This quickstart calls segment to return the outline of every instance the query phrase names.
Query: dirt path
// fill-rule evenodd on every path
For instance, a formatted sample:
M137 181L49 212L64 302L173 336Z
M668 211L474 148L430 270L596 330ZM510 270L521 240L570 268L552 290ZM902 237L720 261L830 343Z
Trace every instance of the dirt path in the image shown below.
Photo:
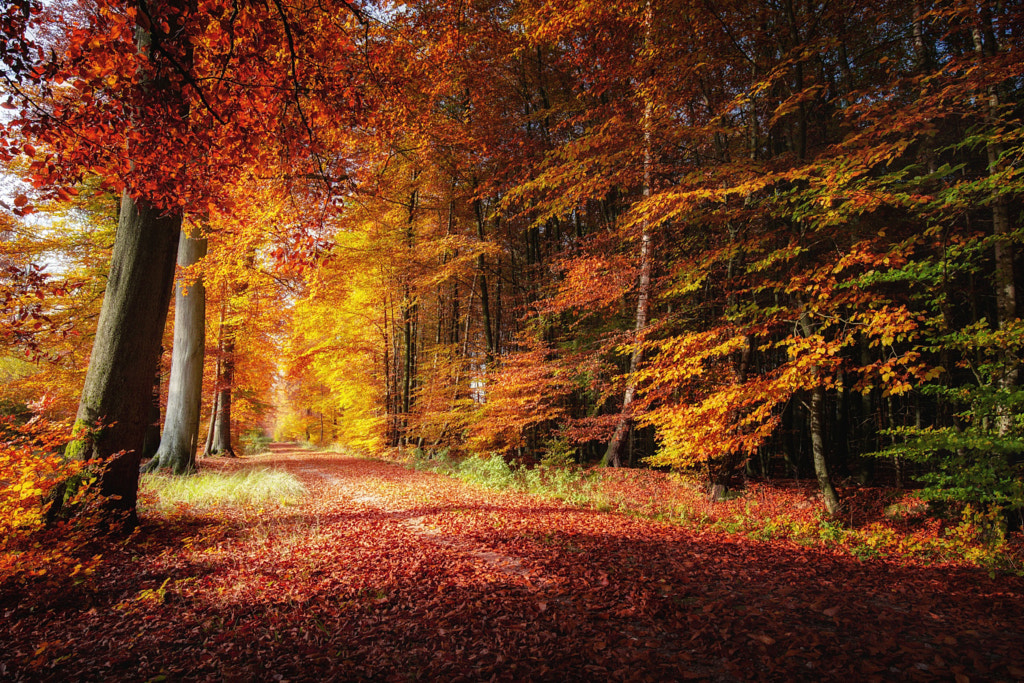
M1024 676L1022 582L1011 577L993 580L974 572L899 567L688 530L652 521L575 509L528 496L497 493L389 464L275 445L271 454L216 466L282 468L298 476L311 491L299 507L180 514L170 522L149 521L134 542L111 554L96 576L73 589L5 597L0 635L0 678L19 680L686 680L1013 680Z

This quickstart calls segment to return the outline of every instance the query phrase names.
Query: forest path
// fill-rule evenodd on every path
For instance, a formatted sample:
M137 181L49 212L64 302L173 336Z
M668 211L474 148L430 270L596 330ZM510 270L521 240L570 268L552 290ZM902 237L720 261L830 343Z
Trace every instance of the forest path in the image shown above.
M698 531L644 519L580 509L524 494L488 491L431 473L414 472L394 464L275 444L269 454L235 460L205 460L207 469L279 468L297 475L310 491L297 506L258 509L184 510L168 519L147 518L138 538L109 554L96 576L71 591L10 597L0 604L0 676L18 680L375 680L901 680L1012 680L1024 677L1024 582L1016 578L990 579L979 572L867 563L817 550Z
M299 477L310 490L319 490L329 486L330 494L364 512L383 514L387 518L436 546L435 551L451 551L455 557L467 557L481 562L488 568L510 576L517 576L529 580L530 573L525 570L517 557L497 552L475 541L464 534L441 530L434 521L440 511L434 504L424 508L422 504L435 502L429 494L425 498L422 484L434 484L433 477L422 479L411 478L405 467L392 471L378 467L357 468L368 461L358 459L343 464L335 453L315 454L296 449L292 444L272 444L271 451L280 461L284 468ZM353 466L360 471L352 473Z

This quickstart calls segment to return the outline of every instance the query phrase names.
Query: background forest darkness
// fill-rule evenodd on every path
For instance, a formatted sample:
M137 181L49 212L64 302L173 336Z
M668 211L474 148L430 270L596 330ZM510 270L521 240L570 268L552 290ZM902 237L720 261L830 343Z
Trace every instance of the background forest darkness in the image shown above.
M922 485L932 499L1018 517L1024 503L1020 307L1024 56L1024 9L1019 3L773 0L604 2L415 0L395 6L296 1L263 5L205 0L180 16L180 32L164 38L189 44L168 80L188 101L190 147L173 158L183 169L153 192L209 237L208 255L199 262L207 297L203 425L228 373L236 430L273 426L276 436L379 453L386 448L682 469L696 471L717 494L745 478L817 477L830 513L839 509L831 481L839 477L886 485ZM36 180L32 204L51 215L51 232L25 221L23 196L3 214L4 356L36 358L31 365L5 360L4 405L24 408L47 392L50 417L72 417L97 310L116 189L135 186L125 163L93 160L63 174L55 166L79 153L31 123L45 70L6 46L6 81L21 123L5 127L8 168ZM112 99L125 63L83 52L68 57ZM58 252L69 266L60 278L31 280L30 264ZM124 4L80 2L79 15L100 25Z

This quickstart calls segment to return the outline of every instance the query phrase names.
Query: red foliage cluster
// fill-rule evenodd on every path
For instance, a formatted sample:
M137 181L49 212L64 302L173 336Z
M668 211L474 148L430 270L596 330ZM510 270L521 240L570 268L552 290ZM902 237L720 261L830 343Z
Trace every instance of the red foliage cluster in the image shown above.
M844 677L856 680L1010 680L1024 676L1021 650L1023 582L1017 578L992 579L966 568L937 570L880 562L868 563L816 549L689 530L664 523L570 507L521 494L490 492L432 474L414 473L387 463L281 450L257 463L282 467L302 478L312 492L299 508L182 513L170 521L147 520L131 548L112 551L104 568L74 587L30 586L21 594L0 586L0 673L20 680L183 678L233 680L370 680L420 678L431 680L659 680L700 679L820 680ZM249 467L247 459L221 467Z

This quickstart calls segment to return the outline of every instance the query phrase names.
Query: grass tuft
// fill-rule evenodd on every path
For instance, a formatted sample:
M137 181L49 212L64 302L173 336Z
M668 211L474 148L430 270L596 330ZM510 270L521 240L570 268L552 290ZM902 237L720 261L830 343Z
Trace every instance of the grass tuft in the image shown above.
M160 512L169 511L185 506L200 508L222 506L260 506L268 504L292 505L296 503L307 491L296 477L283 471L265 469L247 469L230 473L204 472L187 476L178 476L162 474L147 474L142 476L140 483L144 493L152 494L141 499L153 501L146 506Z

